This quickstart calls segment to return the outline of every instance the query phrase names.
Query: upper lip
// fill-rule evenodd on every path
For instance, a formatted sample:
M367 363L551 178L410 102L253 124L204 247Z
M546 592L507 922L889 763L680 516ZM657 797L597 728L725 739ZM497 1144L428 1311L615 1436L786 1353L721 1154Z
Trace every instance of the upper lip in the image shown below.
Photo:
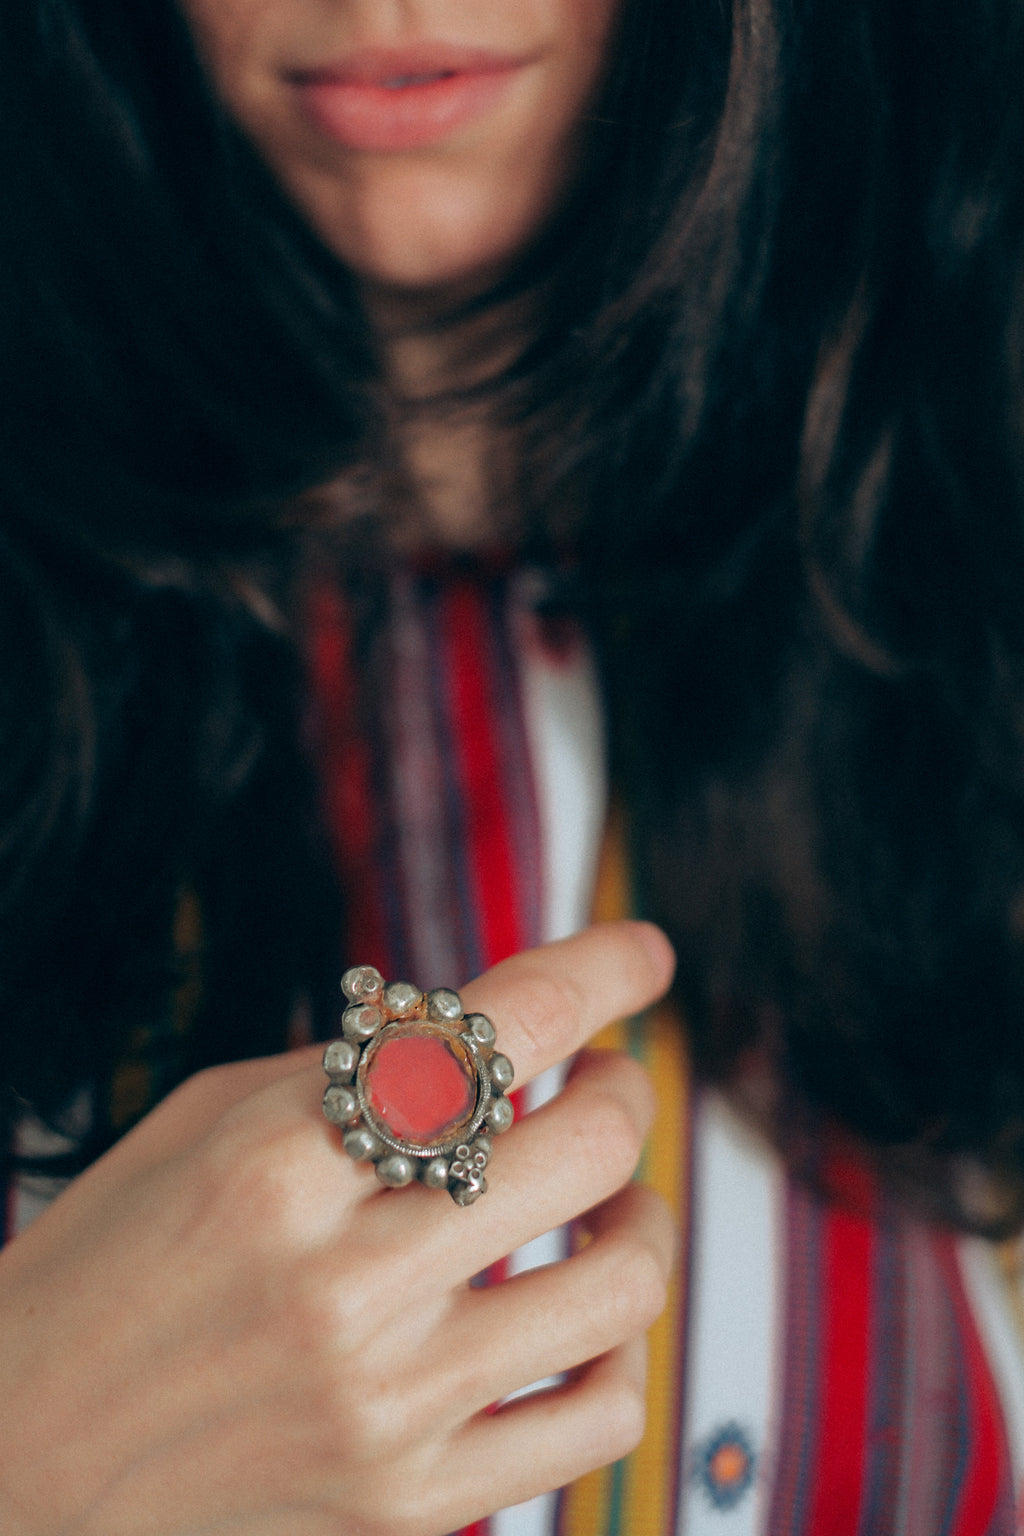
M301 83L324 83L380 85L393 81L451 74L487 73L517 68L528 62L528 58L519 54L438 41L426 41L408 46L367 46L356 49L332 62L294 70L291 75Z

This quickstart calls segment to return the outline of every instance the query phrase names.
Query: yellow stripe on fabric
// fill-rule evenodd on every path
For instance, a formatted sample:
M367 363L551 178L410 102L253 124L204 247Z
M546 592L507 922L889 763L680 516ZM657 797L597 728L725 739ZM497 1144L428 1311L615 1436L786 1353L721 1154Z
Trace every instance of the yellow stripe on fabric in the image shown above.
M148 1044L148 1031L143 1028L134 1028L129 1035L123 1056L115 1072L110 1091L110 1125L117 1131L124 1130L141 1117L149 1106L152 1094L151 1074L143 1058Z
M1024 1350L1024 1238L1018 1236L1000 1245L997 1251L999 1273L1008 1300L1008 1304L1020 1345Z
M599 855L592 907L592 920L596 922L617 920L634 914L635 906L625 851L626 845L626 825L621 810L615 808L611 811Z
M670 1536L675 1522L678 1478L681 1375L685 1320L685 1265L674 1274L666 1309L650 1333L647 1396L647 1428L643 1442L630 1457L588 1475L562 1493L559 1524L561 1536ZM638 1176L660 1193L676 1214L680 1230L685 1233L689 1184L688 1141L689 1072L683 1036L674 1008L661 1004L638 1018L609 1026L595 1041L598 1046L628 1051L644 1064L656 1088L657 1112ZM612 920L633 910L624 849L625 841L621 819L614 817L610 825L599 863L594 906L595 920Z
M631 1536L658 1536L673 1531L676 1511L679 1452L681 1375L685 1319L685 1276L680 1265L673 1274L666 1308L648 1335L647 1429L643 1441L627 1462L621 1528ZM640 1177L663 1197L675 1213L680 1231L685 1233L689 1184L687 1123L689 1102L689 1073L678 1016L673 1008L663 1006L651 1011L643 1022L645 1049L642 1059L657 1089L658 1113L640 1169Z
M151 1065L153 1032L150 1026L141 1026L131 1030L112 1080L110 1091L110 1123L115 1130L124 1131L152 1107L160 1091ZM179 900L173 927L173 943L181 978L174 992L171 1007L170 1030L173 1035L184 1036L191 1029L201 993L200 956L202 937L202 919L198 900L194 892L186 890Z

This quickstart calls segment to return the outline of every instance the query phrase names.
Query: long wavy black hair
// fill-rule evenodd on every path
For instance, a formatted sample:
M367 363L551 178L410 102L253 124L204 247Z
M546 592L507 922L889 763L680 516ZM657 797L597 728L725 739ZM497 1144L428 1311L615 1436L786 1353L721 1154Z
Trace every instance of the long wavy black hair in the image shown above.
M493 397L518 420L524 538L535 552L571 536L576 572L564 595L588 620L604 669L616 771L630 800L644 903L678 944L679 982L699 1071L736 1084L800 1147L833 1123L863 1143L935 1213L992 1232L1024 1219L1024 255L1024 19L1015 0L731 0L626 0L613 65L592 128L588 178L513 279L536 289L543 318ZM303 225L213 97L171 0L13 0L0 17L0 624L6 661L0 686L0 1069L11 1117L27 1102L52 1119L82 1083L103 1089L137 1033L166 1044L165 1081L204 1061L279 1046L296 997L333 1007L339 913L302 740L302 693L290 593L315 530L300 493L341 474L364 488L383 482L388 410L369 337L346 275ZM182 986L182 892L196 891L202 913L203 1005L186 1044L168 1021ZM114 1134L102 1111L86 1156Z

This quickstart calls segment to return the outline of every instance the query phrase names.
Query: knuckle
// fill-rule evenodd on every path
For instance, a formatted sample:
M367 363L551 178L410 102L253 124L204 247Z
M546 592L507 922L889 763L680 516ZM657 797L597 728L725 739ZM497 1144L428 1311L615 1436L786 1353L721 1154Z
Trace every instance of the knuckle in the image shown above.
M616 1267L615 1297L624 1328L624 1337L646 1330L655 1322L663 1310L667 1300L668 1280L659 1256L649 1244L636 1244L619 1257Z
M638 1061L628 1056L622 1056L620 1060L623 1084L627 1087L635 1103L636 1112L642 1117L645 1127L653 1120L656 1111L657 1103L654 1087L650 1074Z
M372 1360L375 1340L380 1328L380 1305L379 1284L361 1280L349 1270L325 1277L320 1266L311 1270L299 1265L300 1276L292 1286L290 1328L295 1347L309 1356L319 1356L331 1362L342 1375L344 1391L352 1390Z
M200 1240L208 1232L216 1239L218 1227L225 1221L225 1197L228 1169L221 1155L221 1150L215 1138L209 1137L191 1151L179 1183L186 1195L184 1222L186 1229L178 1238Z
M396 1390L385 1381L365 1371L356 1371L339 1376L330 1392L325 1392L325 1411L339 1438L343 1438L347 1458L357 1465L385 1464L406 1446L412 1430L401 1391Z
M305 1398L327 1443L343 1454L345 1463L357 1474L392 1464L422 1437L425 1419L419 1397L406 1369L397 1369L393 1355L372 1338L360 1343L353 1338L345 1300L337 1293L307 1307L301 1322L302 1347L307 1353L303 1378L312 1384Z
M594 1128L601 1164L611 1186L617 1188L631 1177L639 1162L644 1142L644 1135L630 1107L621 1096L609 1089L602 1089L595 1095L588 1112Z
M211 1096L219 1099L237 1072L237 1063L227 1063L207 1066L196 1071L186 1078L169 1093L164 1102L197 1100L204 1104Z
M137 1129L137 1133L147 1125L183 1126L190 1134L195 1126L204 1124L216 1115L229 1092L228 1067L215 1066L203 1069L189 1076L168 1092Z
M321 1277L302 1276L294 1277L290 1290L287 1314L289 1349L298 1359L320 1359L334 1364L335 1372L326 1376L325 1387L329 1396L337 1376L343 1372L342 1362L352 1344L351 1333L347 1326L346 1309L338 1288L327 1283Z
M656 1103L651 1079L644 1067L626 1054L601 1049L583 1052L578 1058L570 1077L570 1089L586 1096L592 1095L600 1113L614 1114L613 1104L618 1106L641 1146L655 1114Z
M582 990L572 977L560 972L553 972L538 965L525 966L516 980L514 1007L506 1006L504 1010L506 1018L514 1013L514 1025L533 1050L540 1052L552 1038L558 1039L565 1031L565 1021L588 1012L587 1000Z
M300 1121L267 1130L257 1138L250 1128L229 1119L221 1123L207 1140L202 1158L204 1187L213 1195L214 1214L228 1232L246 1231L253 1241L275 1248L294 1244L306 1229L314 1198L310 1183L308 1127Z
M340 1361L324 1362L317 1376L305 1384L304 1395L310 1418L317 1426L320 1449L323 1459L335 1461L342 1452L345 1464L355 1472L372 1458L372 1447L367 1417L364 1413L365 1397L360 1384Z
M295 1176L293 1149L289 1144L291 1137L275 1137L260 1145L248 1148L245 1153L237 1158L228 1176L228 1189L240 1216L257 1224L265 1231L287 1222L294 1204Z
M388 1480L384 1493L388 1536L424 1536L425 1532L448 1529L448 1524L440 1513L432 1518L430 1493L420 1478L396 1476ZM379 1509L380 1492L379 1479L375 1497Z
M205 1067L192 1074L176 1085L162 1100L162 1106L165 1110L169 1107L189 1106L193 1104L203 1105L212 1094L216 1093L218 1086L218 1076L224 1069L219 1066Z
M617 1460L635 1450L643 1438L646 1426L646 1403L643 1391L631 1384L622 1383L609 1393L604 1405L601 1422L605 1440L604 1451L608 1461Z
M324 1323L334 1329L336 1336L344 1338L349 1349L354 1352L368 1349L381 1317L381 1277L365 1264L354 1268L349 1267L335 1280L329 1302L324 1304L321 1314Z

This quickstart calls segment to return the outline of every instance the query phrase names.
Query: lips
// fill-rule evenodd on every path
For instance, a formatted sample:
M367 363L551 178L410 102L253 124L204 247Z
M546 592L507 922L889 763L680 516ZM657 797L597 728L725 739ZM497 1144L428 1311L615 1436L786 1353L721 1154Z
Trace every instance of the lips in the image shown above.
M500 53L443 44L426 44L410 48L364 48L336 64L298 72L292 77L303 110L319 131L349 149L376 152L396 152L436 144L475 122L497 104L529 60Z

